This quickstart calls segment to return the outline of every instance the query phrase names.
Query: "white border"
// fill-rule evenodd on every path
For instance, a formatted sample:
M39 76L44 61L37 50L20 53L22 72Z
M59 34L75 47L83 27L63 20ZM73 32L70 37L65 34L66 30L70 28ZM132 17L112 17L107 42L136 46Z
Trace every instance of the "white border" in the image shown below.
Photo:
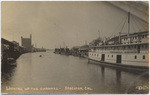
M3 1L150 1L150 0L0 0Z
M150 0L0 0L3 1L146 1L150 2ZM1 21L1 1L0 3L0 23ZM0 84L0 93L1 95L4 94L8 94L6 93L1 93L1 82ZM107 94L89 94L92 95L109 95ZM137 94L140 95L150 95L150 90L149 90L149 94ZM55 95L67 95L65 94L52 94ZM86 94L74 94L75 95L88 95ZM1 24L0 26L0 38L1 36ZM150 89L150 76L149 78L149 87ZM0 53L1 51L1 43L0 44ZM129 94L121 94L124 95L131 95ZM149 45L149 52L150 50L150 44ZM111 95L117 95L115 94L108 94ZM150 21L150 15L149 17L149 23ZM150 23L149 25L149 31L150 29ZM150 75L150 69L149 71L149 77ZM149 32L149 36L150 38L150 33ZM1 59L0 58L0 62L1 64ZM1 69L1 65L0 66L0 71ZM150 14L150 10L149 8L149 12ZM0 79L1 81L1 77L0 75ZM44 95L45 95L47 94L42 94ZM70 94L70 95L74 95L72 94ZM1 57L1 52L0 55ZM149 58L150 60L150 55ZM149 66L150 68L150 63ZM41 94L37 94L40 95L41 95ZM0 41L1 42L1 38ZM150 43L150 39L149 40ZM0 73L1 75L1 71ZM120 95L119 93L118 95ZM136 95L135 93L134 95Z

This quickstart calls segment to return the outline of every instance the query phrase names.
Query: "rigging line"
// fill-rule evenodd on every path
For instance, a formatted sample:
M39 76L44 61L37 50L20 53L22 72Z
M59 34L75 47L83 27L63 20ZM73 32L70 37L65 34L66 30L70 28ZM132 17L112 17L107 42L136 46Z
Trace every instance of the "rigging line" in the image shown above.
M125 2L127 7L128 11L130 10L129 5L128 6L127 2Z
M141 29L142 27L145 31L146 29L140 21L136 18L134 19L140 24L141 27L142 25Z
M125 23L124 21L123 25L121 29L121 33L125 25L126 21L125 19ZM126 17L126 19L127 19L127 18Z
M127 16L124 22L123 21L123 26L122 26L121 30L122 32L123 28L124 27L128 17ZM120 30L119 28L118 32ZM117 32L116 30L115 34Z
M142 26L143 30L147 30L146 25L143 24L143 23L138 20L137 20L140 24Z
M135 23L138 29L140 30L139 26L136 22L133 16L131 15L132 18L134 23Z
M119 28L115 31L114 31L110 37L110 38L116 35L120 29Z
M113 33L114 35L117 31L115 30L117 30L120 25L121 25L124 20L124 18L121 22L121 23L118 24L118 25L111 34L110 38L111 37L113 36ZM127 18L127 17L126 16L126 18Z
M132 20L131 19L131 23L133 27L133 31L136 32L134 25Z
M145 24L141 22L136 18L134 18L138 21L136 22L140 22L139 23L143 28L145 31L146 29L143 24Z
M142 24L135 18L134 18L136 22L137 20L137 23L141 24L139 25L143 27L140 28L143 28L145 30Z

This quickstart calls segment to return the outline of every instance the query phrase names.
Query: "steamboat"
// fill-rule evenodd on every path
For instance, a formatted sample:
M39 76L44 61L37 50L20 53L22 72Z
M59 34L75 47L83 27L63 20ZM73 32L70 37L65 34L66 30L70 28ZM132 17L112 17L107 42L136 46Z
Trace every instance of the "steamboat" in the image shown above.
M128 67L129 68L133 68L144 69L148 70L149 64L149 31L141 31L133 33L130 33L130 12L128 12L127 20L128 22L128 33L124 34L123 35L120 31L119 34L120 35L111 38L107 40L103 41L100 42L99 45L91 45L90 48L91 48L89 52L88 56L89 62L90 60L97 61L100 65L100 63L104 64L108 64L116 66L119 66L124 68Z

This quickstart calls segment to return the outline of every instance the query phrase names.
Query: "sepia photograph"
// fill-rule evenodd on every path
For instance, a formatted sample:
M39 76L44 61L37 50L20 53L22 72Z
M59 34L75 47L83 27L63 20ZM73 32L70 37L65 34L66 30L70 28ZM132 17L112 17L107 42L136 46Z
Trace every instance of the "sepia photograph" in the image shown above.
M73 94L149 94L149 1L1 1L1 93L4 94Z

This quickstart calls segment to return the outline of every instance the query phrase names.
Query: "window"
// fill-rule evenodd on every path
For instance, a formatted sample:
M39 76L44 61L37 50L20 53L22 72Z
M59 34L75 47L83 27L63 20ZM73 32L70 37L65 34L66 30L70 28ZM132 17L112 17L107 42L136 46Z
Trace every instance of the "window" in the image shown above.
M97 55L98 57L98 54Z
M130 49L130 46L127 47Z
M108 56L109 58L109 55Z
M113 58L113 55L112 56Z
M136 48L136 45L133 47Z
M145 46L141 45L142 48Z
M135 54L135 59L137 59L137 56Z
M148 47L148 45L145 45L146 50Z
M145 59L145 55L143 55L143 59Z
M144 35L141 37L144 38Z

